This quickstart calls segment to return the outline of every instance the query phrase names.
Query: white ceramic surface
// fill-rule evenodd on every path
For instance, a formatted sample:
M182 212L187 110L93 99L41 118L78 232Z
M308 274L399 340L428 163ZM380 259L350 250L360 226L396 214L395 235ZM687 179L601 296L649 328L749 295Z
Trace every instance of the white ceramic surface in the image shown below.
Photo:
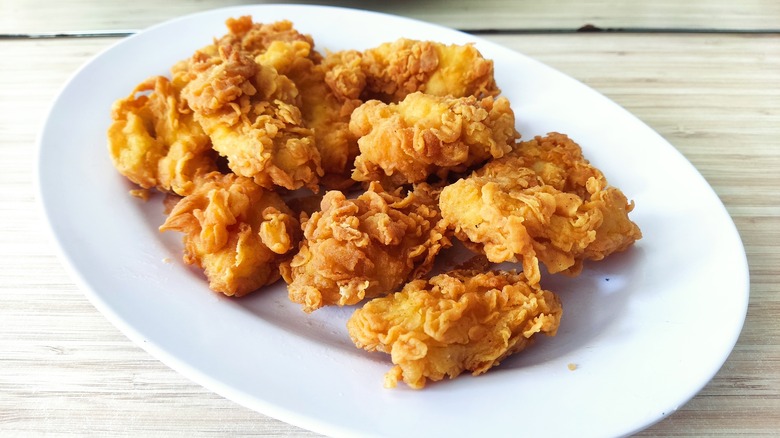
M443 27L388 15L324 7L263 5L221 9L166 22L124 40L105 51L76 72L55 101L39 139L38 180L40 200L64 261L94 305L132 340L176 370L225 397L269 415L320 433L338 436L616 436L637 431L669 415L698 392L717 372L734 346L746 314L749 284L744 250L734 224L710 186L684 157L651 129L608 99L569 77L507 48ZM362 49L401 37L474 44L486 57L495 60L497 82L512 102L523 138L552 131L566 132L582 146L586 156L637 204L632 216L645 235L632 250L589 265L579 278L546 278L544 286L561 294L565 314L557 337L544 339L481 377L466 376L430 385L424 391L382 389L382 376L391 366L387 355L363 353L351 344L344 325L351 309L327 308L308 316L288 300L283 284L242 299L229 299L210 292L201 274L181 263L180 235L156 231L164 218L159 197L145 203L127 194L131 186L114 170L108 156L105 136L111 103L149 75L167 74L168 67L225 32L224 19L246 14L264 22L290 18L298 29L313 36L319 50Z

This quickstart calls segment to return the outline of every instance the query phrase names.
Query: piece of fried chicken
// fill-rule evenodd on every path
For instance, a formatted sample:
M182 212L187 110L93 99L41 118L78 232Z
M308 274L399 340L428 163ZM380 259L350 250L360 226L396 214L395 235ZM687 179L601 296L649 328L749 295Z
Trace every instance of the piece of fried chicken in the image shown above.
M366 73L363 69L363 53L356 50L342 50L344 51L331 52L327 52L321 64L325 74L325 82L334 94L342 101L361 100L362 95L366 88Z
M428 380L437 382L445 377L454 378L466 370L475 375L484 373L508 356L526 348L538 332L553 336L557 331L562 313L560 301L555 294L527 281L523 274L503 271L479 271L457 270L435 276L428 280L418 280L408 283L400 292L371 300L354 312L347 324L350 337L356 345L369 351L379 351L390 354L394 366L385 376L385 387L395 387L400 379L414 389L423 388Z
M227 159L229 168L236 174L253 179L258 185L270 189L279 186L293 190L304 186L314 190L318 190L318 180L322 173L320 158L312 130L305 126L299 106L300 101L297 88L291 80L272 67L258 64L250 54L241 50L239 46L225 44L217 47L218 57L198 52L190 60L187 83L182 90L182 97L193 111L194 116L211 139L214 149Z
M348 125L350 112L362 102L354 98L346 98L333 90L325 82L326 69L322 64L323 56L314 49L314 42L311 36L298 32L290 21L284 20L267 24L253 22L250 16L227 20L228 33L217 41L217 45L230 45L239 48L261 66L273 67L277 73L291 80L299 91L296 106L300 109L303 125L313 131L314 143L320 155L320 162L323 174L318 181L327 188L342 189L354 184L350 177L352 165L358 150L356 140L350 133ZM207 52L214 50L207 47Z
M362 101L344 96L334 91L326 82L327 66L313 62L311 54L314 50L307 41L275 41L270 43L265 51L254 58L262 66L271 66L294 82L299 92L300 98L299 106L305 126L313 130L316 146L320 155L323 174L319 183L328 189L345 189L355 183L351 178L352 165L358 153L357 139L349 130L350 114Z
M293 23L288 20L281 20L269 23L255 22L249 15L227 19L225 24L229 32L216 41L216 45L228 45L240 47L240 50L254 57L266 52L276 42L292 43L304 43L310 47L314 47L314 40L310 35L301 33L295 29ZM311 50L305 56L315 63L321 62L322 56L318 52Z
M365 77L365 87L362 93L363 100L377 99L388 103L402 100L409 94L419 91L430 95L459 97L474 96L480 99L490 96L496 97L500 92L494 80L493 62L485 59L473 45L450 45L429 41L422 41L402 38L392 42L385 43L362 53L361 68Z
M216 169L215 154L211 148L210 140L193 117L192 113L179 99L179 90L166 77L159 76L148 79L137 86L128 97L116 101L112 107L112 123L108 131L108 141L111 158L118 171L133 182L145 189L155 188L163 192L184 196L192 192L199 177Z
M545 137L537 137L530 141L519 144L516 149L501 159L492 161L471 175L443 189L440 198L442 216L457 237L473 249L484 253L492 263L522 261L524 273L533 283L540 280L539 262L544 263L549 273L562 272L571 275L580 274L584 260L600 260L612 253L625 250L641 237L641 229L627 216L635 207L618 188L608 186L605 176L584 158L580 146L563 134L552 133Z
M434 96L418 92L409 95L398 104L387 104L374 100L365 103L352 113L350 128L353 134L357 136L360 153L356 159L353 179L360 181L379 180L390 186L421 182L434 174L444 179L448 172L462 172L491 158L498 158L509 152L519 135L515 128L514 114L507 99L487 97L481 100L471 97L455 98Z
M386 192L379 183L372 183L366 192L354 199L349 199L340 191L328 191L321 202L321 210L313 214L303 225L304 238L298 252L291 261L282 265L282 275L288 283L289 296L292 301L303 305L303 311L310 312L327 305L353 305L363 300L391 292L407 281L425 274L431 269L434 258L442 248L450 246L450 240L443 232L437 207L437 192L424 183L405 195L399 190Z
M220 47L225 46L235 47L235 51L242 52L251 59L267 51L274 42L304 43L313 48L314 42L310 35L302 34L294 28L292 22L285 20L269 23L254 22L251 16L241 16L236 18L228 18L225 23L228 32L215 40L211 43L198 49L192 57L177 62L171 69L173 82L180 89L195 77L190 70L193 64L202 64L213 60L213 62L220 62ZM321 62L321 55L315 51L310 51L306 56L313 62L317 63Z
M255 184L251 179L231 174L223 175L216 172L206 176L193 193L183 198L176 204L164 224L160 227L161 231L175 230L184 233L184 262L203 268L211 289L229 296L243 296L265 285L275 282L280 276L279 265L289 252L296 247L300 238L300 225L292 212L278 195Z

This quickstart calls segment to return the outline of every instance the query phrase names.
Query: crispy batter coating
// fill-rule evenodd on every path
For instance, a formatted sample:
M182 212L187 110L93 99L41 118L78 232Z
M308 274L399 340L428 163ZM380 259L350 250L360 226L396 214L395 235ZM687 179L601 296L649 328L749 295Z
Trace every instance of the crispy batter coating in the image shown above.
M463 270L457 270L435 276L429 280L418 280L408 283L400 292L371 300L353 314L347 324L350 336L356 345L369 351L379 351L390 354L394 366L385 377L385 387L395 387L400 379L414 389L423 388L428 380L437 381L447 377L454 378L466 370L477 376L487 371L508 356L527 347L536 333L543 333L552 336L556 334L562 313L560 301L552 292L543 290L536 284L530 284L522 273L499 271L486 272Z
M322 173L319 153L316 147L312 130L305 126L298 105L298 90L290 79L278 73L273 67L260 65L247 54L230 45L220 45L218 49L219 57L194 55L189 71L192 78L182 90L182 95L211 139L215 150L227 158L230 169L238 175L253 178L256 183L268 189L279 186L289 189L295 189L305 186L317 191L318 178Z
M377 183L372 183L368 190L355 199L349 199L340 191L328 191L321 202L321 211L315 213L303 224L304 240L292 261L282 266L282 275L288 283L289 296L292 301L303 305L304 311L311 312L325 305L353 305L365 299L391 292L410 279L417 278L429 271L436 255L441 249L450 246L450 239L442 232L435 191L424 183L405 196L399 191L387 192Z
M173 81L178 88L182 88L194 77L190 71L193 63L202 63L210 59L218 60L220 58L219 47L230 46L236 51L241 52L252 58L266 51L275 42L305 42L309 47L313 47L314 43L311 36L299 33L287 19L271 23L264 23L254 22L251 16L243 16L235 18L230 18L226 20L227 33L205 46L197 50L193 57L179 61L171 69ZM312 50L307 56L314 62L320 62L321 55Z
M322 63L323 68L325 72L325 81L335 95L342 101L359 100L366 87L366 73L363 69L362 64L362 53L355 50L346 50L342 51L327 53Z
M471 244L472 249L483 252L491 262L522 261L524 273L533 283L540 280L539 261L543 262L550 273L562 272L571 275L580 274L584 260L599 260L614 252L625 250L641 237L641 230L628 217L634 206L619 189L607 185L606 177L584 158L580 147L565 135L553 133L520 144L514 151L502 158L489 163L469 177L458 181L442 190L440 204L443 217L459 239Z
M271 23L254 22L251 16L241 16L237 18L230 18L225 22L229 32L216 41L217 46L226 44L239 47L241 51L245 52L254 57L267 51L276 42L292 43L304 42L308 47L314 47L314 39L309 35L301 33L295 29L292 22L288 20L282 20ZM306 54L307 58L316 63L321 62L322 56L317 52L313 50Z
M473 45L447 45L435 42L406 39L402 38L363 52L361 64L366 78L366 86L363 92L363 100L376 99L386 102L394 102L402 100L409 94L419 91L432 95L461 97L474 96L480 99L489 96L496 96L500 93L493 76L493 62L485 59Z
M192 192L199 177L216 169L215 158L209 138L194 119L190 110L180 102L178 89L165 77L157 76L148 79L137 86L128 97L116 101L111 109L113 122L108 131L108 139L110 154L115 166L121 174L145 189L156 188L160 191L186 195Z
M268 46L267 50L255 58L259 64L271 66L294 82L299 92L300 98L299 106L305 126L313 130L316 145L321 158L321 165L324 173L319 182L327 188L346 188L355 183L350 177L353 162L358 152L357 138L349 132L349 122L352 111L363 102L356 99L348 99L334 91L326 82L326 65L316 64L309 58L313 48L305 41L275 41Z
M516 130L514 114L506 98L494 99L490 97L480 100L473 97L456 98L438 97L417 92L409 95L399 104L385 104L376 100L367 102L352 113L350 128L353 134L359 137L360 155L356 158L353 179L360 181L380 180L391 186L424 181L432 174L444 178L449 171L461 172L490 158L498 158L509 152L519 135Z
M278 266L288 252L297 245L300 237L299 224L290 210L278 195L259 186L250 179L233 174L225 175L213 173L205 177L205 181L191 194L181 199L175 206L160 230L164 231L173 230L183 232L185 249L184 261L203 268L211 289L229 296L242 296L279 279Z
M353 99L345 99L329 87L325 82L325 68L321 65L324 57L314 49L314 42L312 38L295 30L291 22L284 20L269 24L253 23L251 17L246 16L226 22L230 32L218 40L218 44L227 44L239 47L260 65L273 67L278 73L290 79L298 90L299 98L296 104L300 110L303 125L313 131L314 143L319 153L322 172L319 182L327 188L345 188L353 183L350 177L351 167L358 150L356 140L350 133L348 126L350 113L362 102Z

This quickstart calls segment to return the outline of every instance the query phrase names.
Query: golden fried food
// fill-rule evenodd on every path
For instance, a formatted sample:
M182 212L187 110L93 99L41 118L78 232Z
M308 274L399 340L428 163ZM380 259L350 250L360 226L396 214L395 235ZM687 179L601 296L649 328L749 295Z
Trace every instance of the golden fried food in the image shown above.
M448 237L442 232L435 191L425 184L417 186L414 191L404 195L398 190L388 193L377 183L372 183L366 192L354 199L349 199L340 191L328 191L321 202L321 211L315 213L303 224L304 240L292 261L282 266L282 275L288 283L289 296L292 301L303 305L304 311L311 312L325 305L353 305L365 299L391 292L407 281L427 273L440 250L451 245Z
M218 40L217 44L226 44L236 47L251 57L260 65L273 68L280 74L291 80L297 87L299 98L295 105L300 109L303 125L313 131L314 143L319 153L322 172L318 181L327 188L344 188L352 184L350 177L352 163L357 153L356 139L350 134L348 126L350 112L361 103L355 99L345 99L325 84L325 68L321 65L323 58L314 48L314 40L308 35L302 34L295 30L291 22L284 20L268 24L252 22L251 17L244 16L227 22L229 33Z
M316 146L320 155L323 173L319 183L327 188L344 189L355 183L350 177L353 162L358 152L357 139L350 133L349 122L352 111L363 102L356 99L349 99L335 92L326 82L326 66L322 64L315 64L310 58L312 47L305 41L275 41L268 46L267 50L254 59L260 64L273 67L281 74L293 81L299 91L300 99L299 106L305 126L313 130Z
M241 175L254 178L258 184L270 188L273 184L293 190L303 185L314 190L319 182L327 188L345 188L355 183L350 177L352 164L358 152L356 138L349 132L349 118L352 110L362 102L356 99L347 99L326 84L326 69L311 37L297 32L288 20L269 24L253 23L249 16L227 22L229 32L213 44L203 48L186 64L178 64L174 69L175 81L188 84L201 78L200 82L185 88L185 97L194 106L201 122L214 140L214 148L228 158L231 169ZM204 104L226 108L222 113L213 114L214 108L207 108L208 114L201 113ZM259 69L263 77L259 85L252 76ZM251 112L242 116L243 121L236 121L236 111ZM242 102L232 103L243 94L252 96ZM224 60L226 51L233 53L235 59ZM265 102L262 111L257 111L257 101ZM205 66L216 70L204 76ZM267 115L274 122L269 128ZM205 92L205 103L199 94ZM229 136L227 131L238 131Z
M580 147L565 135L554 133L519 144L514 151L502 158L491 162L471 175L443 189L440 198L441 215L458 238L470 244L471 248L483 252L492 263L522 260L524 273L533 283L540 280L539 260L545 265L550 273L563 272L573 276L580 273L584 260L599 260L614 252L625 250L641 237L641 229L627 217L634 207L619 189L608 186L604 175L584 158Z
M219 57L194 55L189 70L191 78L182 90L182 97L193 111L195 118L210 137L215 150L227 158L230 169L238 175L253 178L257 184L270 189L278 185L290 190L305 186L317 191L318 179L321 175L320 156L315 144L314 133L304 123L298 104L298 90L290 79L278 73L273 67L260 65L247 54L230 45L218 46Z
M362 58L362 53L356 50L346 50L342 51L327 53L322 63L325 74L325 82L340 101L360 100L363 93L366 88L366 73L363 69Z
M364 305L351 316L346 327L356 347L389 354L394 366L385 376L385 387L395 387L400 380L413 388L468 372L478 376L529 345L538 333L555 336L563 312L557 295L540 287L540 262L552 273L579 274L585 260L598 260L629 247L643 235L628 217L634 205L583 157L580 146L557 132L519 144L514 112L494 80L494 65L472 45L451 45L403 38L362 51L317 52L313 38L296 30L288 20L260 24L245 16L226 20L227 32L171 67L170 78L152 77L139 84L127 97L115 101L108 135L111 158L119 172L141 188L130 192L147 200L151 189L161 190L167 218L159 230L183 232L184 262L202 269L211 289L229 296L241 297L283 278L290 298L308 314L324 306ZM441 252L450 247L453 234L476 254L469 261ZM491 271L491 263L522 262L523 272ZM450 270L426 280L436 261L436 271ZM454 177L473 171L470 176L450 184Z
M287 19L271 23L264 23L254 22L251 16L242 16L235 18L230 18L225 21L228 32L211 43L198 49L192 57L178 62L171 68L172 80L179 88L183 88L193 77L190 73L190 69L193 62L201 63L206 62L209 58L220 59L219 47L230 46L252 58L266 51L275 42L305 42L309 47L313 47L314 43L311 36L299 33ZM319 62L321 57L317 52L312 51L307 55L313 62Z
M378 351L390 354L394 366L385 376L385 387L395 387L400 379L414 389L423 388L428 380L437 381L445 377L454 378L466 370L475 375L484 373L508 356L526 348L538 332L552 336L556 334L562 314L561 304L556 295L528 282L522 273L495 271L487 272L459 270L435 276L429 280L418 280L408 283L400 292L371 300L353 314L347 324L349 334L356 346L371 351Z
M360 155L356 158L353 179L360 181L382 181L391 186L424 181L432 174L444 178L448 172L462 172L491 158L498 158L509 152L519 135L516 130L514 114L507 99L502 97L496 99L489 97L479 100L474 97L455 98L434 96L417 92L409 95L398 104L386 104L376 100L367 102L352 113L350 128L353 134L359 137Z
M278 195L259 186L250 179L233 174L223 175L215 172L206 176L193 193L183 198L176 204L164 224L160 227L161 231L175 230L184 233L184 262L203 268L211 289L229 296L243 296L263 286L275 282L279 277L279 265L287 253L297 246L300 236L299 223L289 209Z
M229 32L217 40L215 46L228 45L234 46L254 57L265 52L274 44L278 42L291 43L303 42L309 47L314 47L314 39L309 35L301 33L294 28L292 21L282 20L270 23L254 22L251 16L242 16L237 18L229 18L225 23ZM318 52L311 50L305 56L317 64L323 59Z
M361 64L366 78L366 86L362 96L364 100L377 99L388 103L402 100L409 94L419 91L430 95L459 97L474 96L479 99L490 96L496 96L500 93L493 76L493 62L485 59L473 45L449 45L428 41L420 41L403 38L363 52Z
M108 139L110 155L117 170L131 181L146 189L156 188L164 192L172 192L183 196L192 192L197 178L216 169L215 156L209 138L194 119L190 110L180 102L178 89L165 77L157 76L148 79L137 86L128 97L116 101L112 108L112 123L108 131Z

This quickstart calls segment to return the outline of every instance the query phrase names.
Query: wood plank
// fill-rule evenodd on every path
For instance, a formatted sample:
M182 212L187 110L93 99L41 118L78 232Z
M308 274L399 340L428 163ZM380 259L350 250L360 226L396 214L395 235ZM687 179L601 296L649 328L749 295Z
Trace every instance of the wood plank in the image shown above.
M52 97L79 65L117 39L0 40L3 63L0 72L0 226L0 402L0 435L62 434L128 436L159 434L167 436L236 435L315 436L308 432L246 409L183 378L130 342L90 305L66 274L43 230L33 191L34 141ZM780 152L780 90L780 36L686 35L626 35L622 34L493 36L493 40L546 62L604 93L646 122L679 149L710 182L735 220L746 247L751 270L751 295L748 319L734 352L713 381L677 412L639 436L707 436L774 435L780 428L780 267Z
M369 2L358 0L343 0L337 5L406 16L464 30L547 30L552 29L575 30L586 25L615 29L669 29L780 30L780 2L773 0L717 0L699 1L655 0L645 1L599 0L557 0L543 1L483 0L476 3L470 0L436 0ZM98 0L76 0L65 2L54 2L47 0L3 0L0 16L0 34L13 34L139 30L172 18L191 13L227 6L259 3L251 0L194 0L162 2L153 0L138 0L130 2L109 2ZM334 5L330 1L314 0L303 3ZM280 0L273 3L301 3L294 0Z

